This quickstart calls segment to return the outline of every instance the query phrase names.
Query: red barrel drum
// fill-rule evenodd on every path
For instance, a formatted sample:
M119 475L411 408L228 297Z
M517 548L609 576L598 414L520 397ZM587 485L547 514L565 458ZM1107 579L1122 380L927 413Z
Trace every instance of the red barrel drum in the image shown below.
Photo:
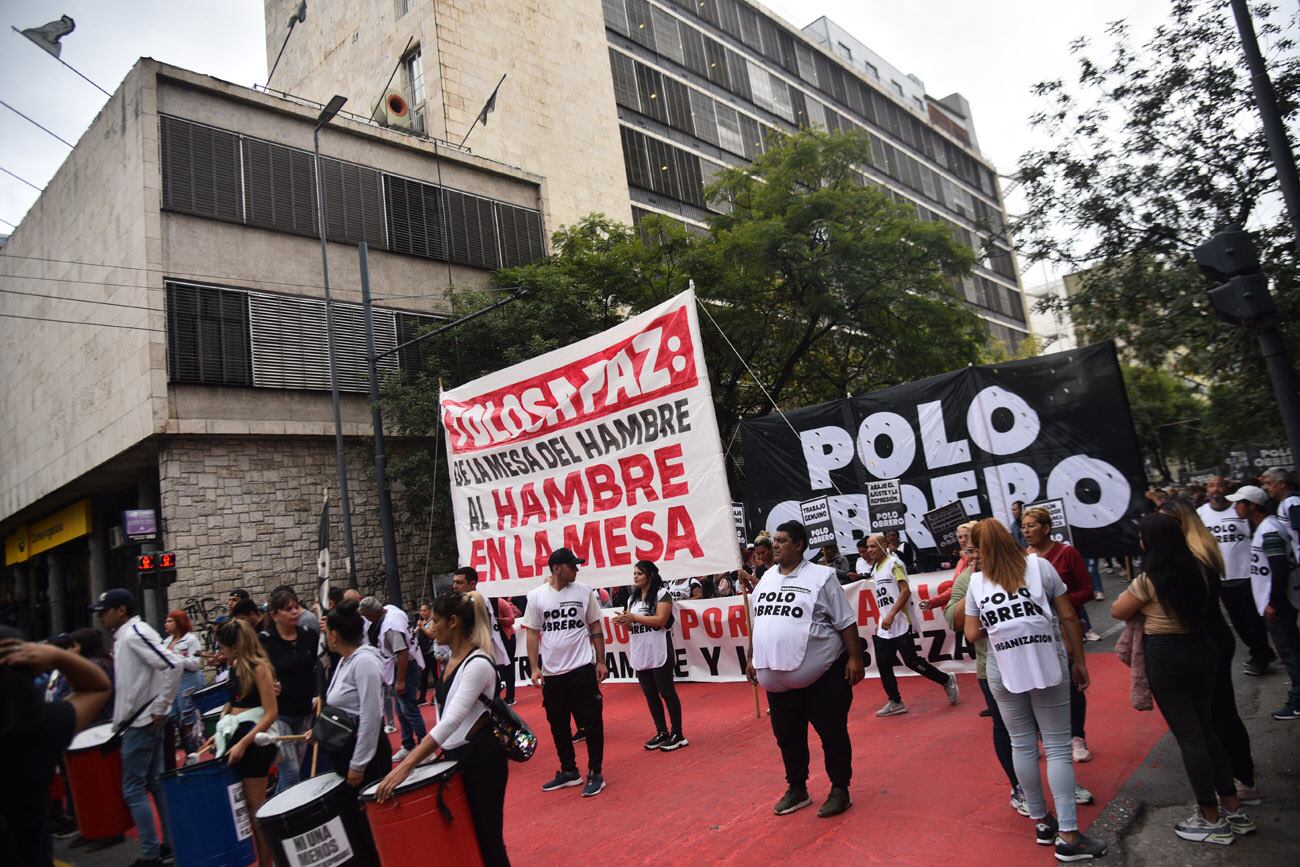
M86 729L73 739L65 754L65 765L81 836L91 840L115 837L131 829L134 824L122 794L122 770L120 740L112 737L113 727L110 722Z
M380 804L374 799L378 783L366 788L361 795L381 867L409 867L413 864L426 863L430 853L437 853L439 862L464 867L480 867L483 863L461 774L455 761L441 761L416 767L390 799Z

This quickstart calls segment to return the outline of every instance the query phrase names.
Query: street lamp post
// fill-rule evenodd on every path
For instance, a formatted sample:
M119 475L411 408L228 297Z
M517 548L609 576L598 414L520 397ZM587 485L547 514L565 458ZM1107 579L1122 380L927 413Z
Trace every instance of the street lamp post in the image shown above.
M368 263L368 247L364 241L358 245L363 308L367 341L367 356L373 426L375 441L375 471L380 503L380 515L387 587L390 599L401 599L400 579L396 561L395 529L387 483L387 459L380 401L378 364L380 360L438 335L445 333L512 302L527 293L526 287L512 287L511 294L494 303L379 353L375 352L373 322Z
M350 586L357 587L355 552L351 518L346 456L341 419L336 352L333 334L333 309L329 280L325 209L321 170L320 141L320 130L335 117L346 101L345 97L336 94L321 111L313 131L315 184L316 188L318 229L321 245L323 286L325 298L326 331L335 437L338 481L341 499L347 561L346 569Z

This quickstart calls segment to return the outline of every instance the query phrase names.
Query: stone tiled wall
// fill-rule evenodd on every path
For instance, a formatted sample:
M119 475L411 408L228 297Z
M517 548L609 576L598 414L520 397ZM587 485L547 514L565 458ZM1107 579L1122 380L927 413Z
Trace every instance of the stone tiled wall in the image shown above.
M279 584L292 584L303 597L311 597L315 586L318 526L323 489L330 488L332 584L346 586L344 533L340 498L336 482L336 459L333 439L174 437L165 442L158 458L165 547L178 553L178 581L168 590L172 605L182 605L190 597L211 597L223 601L231 588L244 587L258 597ZM357 448L349 452L349 484L359 586L384 599L381 536L373 469ZM397 514L399 568L405 601L421 598L428 525L418 527L404 515Z

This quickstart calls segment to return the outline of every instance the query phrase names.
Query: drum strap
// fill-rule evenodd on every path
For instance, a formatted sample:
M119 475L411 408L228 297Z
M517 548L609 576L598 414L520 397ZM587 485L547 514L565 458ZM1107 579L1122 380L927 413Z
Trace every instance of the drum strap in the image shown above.
M436 805L444 821L451 822L455 819L444 799L444 789L446 784L445 780L440 780L438 786L436 797Z

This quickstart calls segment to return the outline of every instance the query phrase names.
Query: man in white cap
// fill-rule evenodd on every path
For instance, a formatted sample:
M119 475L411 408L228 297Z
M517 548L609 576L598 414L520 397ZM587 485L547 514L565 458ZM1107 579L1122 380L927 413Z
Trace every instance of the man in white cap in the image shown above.
M1245 673L1254 676L1266 675L1276 655L1270 645L1264 622L1256 608L1250 585L1251 531L1248 522L1237 514L1236 506L1226 498L1231 489L1229 482L1222 476L1214 475L1206 480L1207 501L1197 509L1197 514L1215 539L1225 566L1225 572L1221 580L1221 601L1236 632L1248 649L1249 655L1244 664Z
M1270 715L1276 720L1300 720L1300 628L1297 610L1300 606L1300 574L1287 525L1271 512L1272 504L1268 493L1256 486L1246 485L1227 498L1234 503L1239 516L1247 520L1253 532L1251 551L1251 582L1257 608L1263 616L1275 649L1290 679L1290 687L1285 705Z

